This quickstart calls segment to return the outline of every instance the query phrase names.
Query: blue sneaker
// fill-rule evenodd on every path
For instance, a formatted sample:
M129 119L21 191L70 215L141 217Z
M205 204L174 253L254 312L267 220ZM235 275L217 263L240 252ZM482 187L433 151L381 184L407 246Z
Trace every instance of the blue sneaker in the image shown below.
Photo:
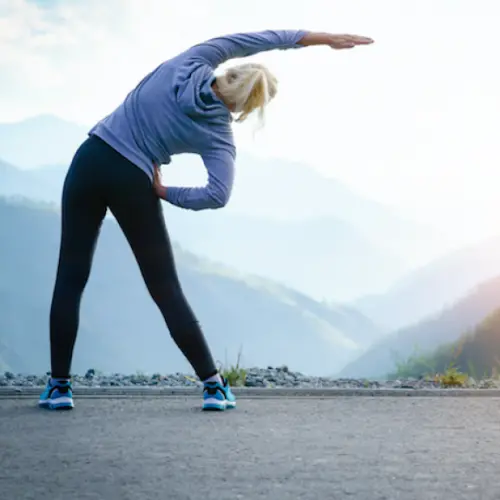
M223 382L222 384L215 382L204 382L203 407L203 411L223 411L227 409L234 409L236 406L236 398L232 392L227 379L222 378Z
M74 408L71 381L55 381L53 384L50 378L45 389L41 395L39 401L39 407L54 410L69 410Z

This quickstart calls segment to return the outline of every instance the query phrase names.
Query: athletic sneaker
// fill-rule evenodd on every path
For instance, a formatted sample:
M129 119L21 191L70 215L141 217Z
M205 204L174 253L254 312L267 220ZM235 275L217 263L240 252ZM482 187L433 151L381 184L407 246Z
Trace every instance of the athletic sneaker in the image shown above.
M46 387L39 400L39 407L54 410L69 410L74 407L72 391L72 387L70 381L52 381L50 378Z
M236 406L236 398L232 392L227 379L222 378L223 383L215 382L204 382L204 392L203 411L223 411L227 409L234 409Z

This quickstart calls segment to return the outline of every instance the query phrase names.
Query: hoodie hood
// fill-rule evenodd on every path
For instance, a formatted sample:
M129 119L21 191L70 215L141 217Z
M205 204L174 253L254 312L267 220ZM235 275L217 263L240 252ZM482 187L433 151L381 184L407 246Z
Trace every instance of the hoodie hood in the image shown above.
M177 76L174 87L177 102L183 112L187 115L194 119L222 120L225 122L233 120L230 112L223 102L219 99L211 87L215 77L211 67L199 62L193 62L193 64L184 66Z

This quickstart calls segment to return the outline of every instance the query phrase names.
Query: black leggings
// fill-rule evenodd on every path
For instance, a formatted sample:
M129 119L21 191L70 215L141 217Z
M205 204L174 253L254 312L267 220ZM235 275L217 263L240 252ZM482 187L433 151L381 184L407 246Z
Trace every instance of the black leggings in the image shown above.
M151 181L145 173L96 136L91 136L80 146L73 159L64 183L62 198L62 232L58 267L50 314L51 373L54 378L69 378L79 321L81 298L89 276L98 235L108 207L112 212L130 244L149 292L162 314L173 339L192 366L199 378L203 380L216 374L217 370L204 336L180 286L171 245L162 212L161 202L154 192Z

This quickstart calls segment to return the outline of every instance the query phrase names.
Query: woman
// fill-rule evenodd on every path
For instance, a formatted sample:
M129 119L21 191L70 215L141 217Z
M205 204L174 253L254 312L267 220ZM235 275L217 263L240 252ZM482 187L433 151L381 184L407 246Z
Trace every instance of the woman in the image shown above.
M237 34L208 40L161 64L141 81L117 109L89 130L89 136L76 152L65 179L62 196L62 230L58 266L50 314L51 374L39 403L41 407L58 410L74 408L70 378L70 370L79 321L80 301L89 276L98 234L108 208L112 212L130 244L149 292L160 310L173 339L204 385L202 409L207 410L223 410L236 407L236 402L228 383L218 372L203 333L179 283L170 241L162 212L161 199L181 208L193 210L216 209L226 206L231 194L236 153L231 127L234 113L238 122L242 122L256 110L261 112L277 92L277 80L264 66L252 63L234 66L216 78L214 71L220 64L232 58L241 58L265 51L323 45L339 50L372 43L370 38L295 30L280 30ZM157 165L169 164L172 156L181 153L200 154L208 173L208 184L203 187L163 187Z

